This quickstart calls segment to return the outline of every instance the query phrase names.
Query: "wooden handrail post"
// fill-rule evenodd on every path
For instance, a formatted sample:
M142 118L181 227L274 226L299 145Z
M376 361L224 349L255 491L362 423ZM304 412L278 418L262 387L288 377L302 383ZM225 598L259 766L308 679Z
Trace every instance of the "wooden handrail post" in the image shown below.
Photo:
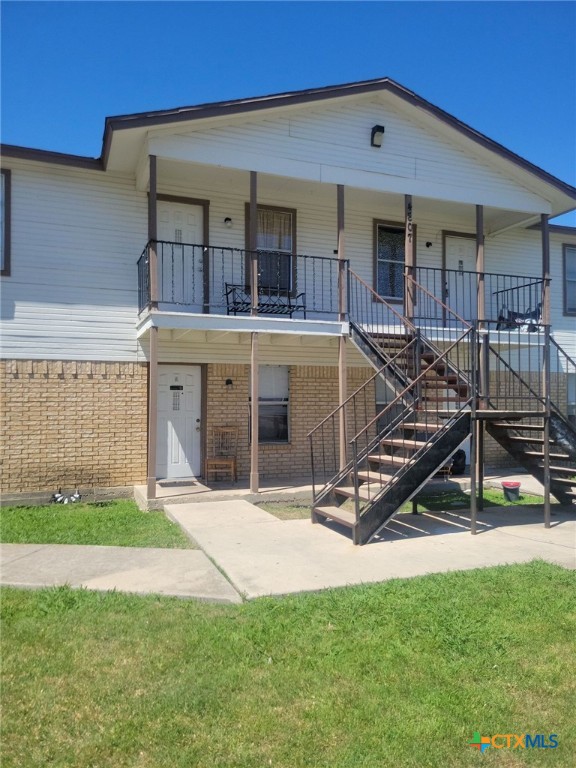
M346 337L342 334L339 339L338 373L339 405L341 406L339 416L339 467L341 471L347 465L347 435L346 410L343 405L347 397L347 382ZM337 223L338 261L339 319L342 323L346 317L346 278L345 269L346 265L345 256L345 218L344 185L337 185Z
M413 204L411 195L405 195L405 269L407 278L404 282L404 311L408 320L412 321L414 314L414 286L412 282L414 278L414 266L415 262L414 241L413 218Z
M158 383L158 327L153 325L150 329L149 341L148 384L148 434L147 457L147 499L156 499L156 472L157 450L157 405Z
M148 238L149 242L148 251L148 260L150 295L150 304L151 308L157 308L159 299L158 294L158 270L157 247L158 232L157 231L157 159L155 155L149 155L149 185L148 208Z
M251 315L256 316L258 313L258 265L257 242L257 230L258 226L257 211L257 172L251 170L250 175L250 200L249 207L250 213L249 236L250 262L250 281L251 303Z
M476 261L477 283L477 309L478 329L484 328L485 322L485 266L484 243L484 218L482 205L476 205Z

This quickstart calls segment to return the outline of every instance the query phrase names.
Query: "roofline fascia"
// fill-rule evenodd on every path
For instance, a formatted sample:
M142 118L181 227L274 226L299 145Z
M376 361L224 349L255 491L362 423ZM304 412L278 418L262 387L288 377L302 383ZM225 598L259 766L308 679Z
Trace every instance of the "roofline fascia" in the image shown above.
M25 147L21 146L6 144L0 144L0 153L1 157L29 160L48 163L93 170L104 171L104 165L101 158L94 158Z
M554 233L572 235L576 236L576 226L562 225L553 224L549 223L548 228L550 233ZM538 231L541 230L541 223L540 222L536 223L525 228L529 230L534 230Z

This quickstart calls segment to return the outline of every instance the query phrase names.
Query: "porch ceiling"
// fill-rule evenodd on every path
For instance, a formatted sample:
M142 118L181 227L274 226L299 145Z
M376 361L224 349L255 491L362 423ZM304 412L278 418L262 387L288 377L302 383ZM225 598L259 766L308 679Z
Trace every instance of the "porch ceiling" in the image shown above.
M247 171L158 158L158 193L196 197L233 196L248 201L250 177ZM283 203L296 208L305 208L307 201L313 200L315 206L325 207L336 215L336 185L302 180L289 177L260 173L258 177L258 199L267 204ZM470 233L475 230L475 205L420 197L413 197L413 213L415 221L437 222L439 229L459 226ZM382 218L404 219L404 195L352 187L346 187L346 211L382 210ZM539 221L539 216L525 213L486 206L484 210L485 231L488 236L515 226L528 226Z

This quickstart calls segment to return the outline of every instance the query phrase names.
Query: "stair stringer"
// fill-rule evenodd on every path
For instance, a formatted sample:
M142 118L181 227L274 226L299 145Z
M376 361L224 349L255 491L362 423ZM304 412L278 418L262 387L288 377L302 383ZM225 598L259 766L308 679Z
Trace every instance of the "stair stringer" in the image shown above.
M385 355L379 347L371 341L370 334L354 323L350 321L350 338L356 347L377 372L385 365L389 363L392 357ZM388 369L388 375L393 377L400 386L404 388L410 384L411 380L403 370L397 365L391 365ZM406 339L406 346L410 343L411 339Z
M565 419L559 414L553 411L550 417L550 435L554 442L566 452L572 460L576 462L576 429Z
M510 432L515 434L521 429L520 425L510 424L509 428L496 426L487 421L486 427L487 431L516 461L521 466L525 469L536 479L544 485L545 480L543 467L539 465L539 460L526 454L521 445L513 442L508 439ZM551 476L550 481L550 493L562 504L571 504L573 499L565 485L558 483ZM553 432L552 423L555 422L555 429L558 429L558 422L565 424L564 420L552 413L551 421L551 438L555 440ZM576 451L570 455L571 459L576 457ZM559 444L563 449L565 445Z
M434 476L456 450L470 433L471 425L471 414L467 411L462 413L435 439L431 440L428 447L408 465L398 472L396 476L368 506L364 508L356 526L356 537L359 544L364 544L386 523L390 521L404 503L410 500L430 478Z

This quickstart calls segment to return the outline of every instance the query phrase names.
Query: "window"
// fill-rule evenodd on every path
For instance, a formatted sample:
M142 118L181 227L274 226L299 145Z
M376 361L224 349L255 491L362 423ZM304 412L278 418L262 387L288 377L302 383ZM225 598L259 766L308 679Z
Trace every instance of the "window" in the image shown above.
M266 206L258 206L257 219L257 249L259 253L258 264L259 288L276 294L289 292L293 286L293 276L296 234L296 211ZM247 210L247 221L249 221L249 204Z
M405 231L403 226L396 226L375 222L374 244L375 256L375 281L377 293L384 298L399 300L403 300L404 287L405 239Z
M563 245L564 257L564 314L569 315L576 315L576 246L572 245Z
M10 248L11 200L11 171L3 168L0 173L0 275L5 276L10 276Z
M278 365L265 365L259 367L259 422L258 427L259 443L287 443L289 438L288 433L289 378L289 367Z

